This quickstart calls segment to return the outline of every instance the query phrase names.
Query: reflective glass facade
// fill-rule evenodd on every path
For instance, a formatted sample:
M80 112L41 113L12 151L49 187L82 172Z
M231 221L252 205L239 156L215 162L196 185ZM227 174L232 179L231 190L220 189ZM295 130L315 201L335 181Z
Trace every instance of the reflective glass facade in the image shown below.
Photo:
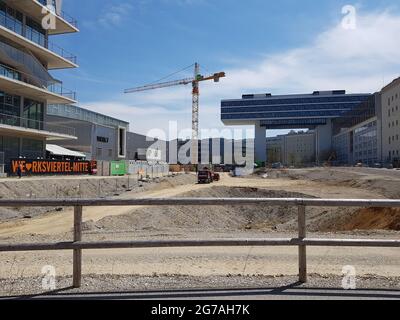
M336 165L353 165L359 163L370 166L374 165L376 163L380 162L378 148L378 127L376 118L372 118L371 120L349 129L333 137L333 145L336 155Z
M351 110L347 112L342 116L333 120L333 130L334 134L338 134L340 132L345 128L350 128L359 124L377 115L378 111L377 110L375 100L378 97L375 95L371 95L366 101L360 104Z
M1 25L20 35L25 37L30 40L44 47L47 47L47 37L46 32L41 25L41 24L36 22L29 17L26 17L26 22L24 26L24 15L19 11L11 7L6 5L3 1L0 0L0 25Z
M256 95L252 96L245 96L240 100L223 100L221 103L221 117L222 121L234 122L235 120L242 121L256 121L260 120L262 125L273 128L313 127L326 124L327 119L337 118L345 114L367 100L370 94L361 94L347 95L342 92L340 94L331 92L329 93L316 93L309 95L297 95L277 96L265 95L262 97Z
M56 104L58 105L47 105L47 115L58 116L73 119L85 121L96 124L117 128L119 127L128 128L129 127L129 123L98 113L76 106L72 105L62 105Z
M332 145L335 152L336 158L335 160L337 165L346 165L351 164L353 163L352 156L352 152L350 152L351 148L351 141L352 141L350 133L346 132L333 137Z
M4 166L6 174L9 170L11 158L29 158L33 159L45 157L45 149L46 139L71 139L74 135L73 128L47 123L46 116L47 102L52 101L67 102L75 100L75 94L64 89L61 82L56 79L49 73L49 69L59 69L76 67L76 57L54 44L48 41L49 35L79 32L58 18L56 29L46 30L42 25L41 7L38 2L17 0L9 1L0 0L0 76L4 85L0 90L0 124L1 128L0 143L0 175ZM69 99L59 98L49 93L52 92ZM61 1L52 1L53 4L61 5ZM47 4L46 0L39 0L41 4Z
M360 127L355 129L353 134L354 152L354 159L356 162L360 162L364 164L372 165L378 161L377 138L377 121L373 121Z

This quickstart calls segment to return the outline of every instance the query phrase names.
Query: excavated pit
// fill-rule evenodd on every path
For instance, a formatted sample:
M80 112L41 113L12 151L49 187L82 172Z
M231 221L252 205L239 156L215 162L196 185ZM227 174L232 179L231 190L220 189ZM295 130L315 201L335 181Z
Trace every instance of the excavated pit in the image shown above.
M241 206L207 206L199 207L195 206L187 207L174 206L168 207L144 207L133 210L130 214L115 217L107 217L95 223L88 222L88 230L116 231L116 232L137 230L166 231L200 230L206 232L222 232L238 230L249 230L266 231L270 230L283 231L297 231L297 208L289 206L239 205ZM389 230L400 230L400 211L393 209L379 209L375 208L367 209L355 208L307 207L307 229L312 232L327 232L382 229ZM181 197L208 197L227 198L232 197L255 198L313 198L309 195L295 192L290 192L279 190L271 190L260 188L236 187L212 186L212 187L185 193Z

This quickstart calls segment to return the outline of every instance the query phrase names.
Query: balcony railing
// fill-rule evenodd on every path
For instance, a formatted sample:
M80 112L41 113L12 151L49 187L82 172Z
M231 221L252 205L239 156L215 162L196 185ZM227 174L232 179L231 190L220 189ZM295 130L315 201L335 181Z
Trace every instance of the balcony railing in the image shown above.
M37 130L46 131L53 133L62 134L64 135L75 136L75 128L67 127L68 126L57 125L33 119L26 118L10 115L0 113L0 124L18 127Z
M48 90L49 92L54 93L72 100L76 100L76 92L70 90L63 87L61 83L55 82L50 82L31 75L17 70L4 65L0 64L0 76L2 76L32 85L42 89Z
M77 58L76 56L57 45L48 40L44 35L28 26L23 26L22 22L14 18L7 16L2 12L0 12L0 25L5 27L10 30L39 45L44 48L45 48L66 59L75 64L77 63Z
M78 27L78 25L77 20L65 12L61 10L59 15L58 13L57 16L61 17L63 19L76 28ZM44 6L47 6L47 0L37 0L38 2Z

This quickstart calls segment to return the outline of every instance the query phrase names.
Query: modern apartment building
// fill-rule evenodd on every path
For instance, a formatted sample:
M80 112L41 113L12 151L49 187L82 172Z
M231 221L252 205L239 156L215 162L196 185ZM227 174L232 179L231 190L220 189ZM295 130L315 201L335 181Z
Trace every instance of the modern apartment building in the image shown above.
M61 81L53 77L50 72L51 70L77 67L76 57L53 43L52 35L78 32L76 21L65 14L60 6L61 1L49 1L54 7L55 11L46 10L47 0L0 0L0 155L0 161L3 160L7 171L10 159L22 157L33 159L45 157L45 147L46 141L76 139L74 130L64 125L55 125L46 122L47 104L69 104L77 102L75 93L64 88ZM44 19L50 19L55 23L44 29Z
M382 102L382 156L384 161L399 166L400 158L400 78L396 78L393 82L386 86L381 90Z

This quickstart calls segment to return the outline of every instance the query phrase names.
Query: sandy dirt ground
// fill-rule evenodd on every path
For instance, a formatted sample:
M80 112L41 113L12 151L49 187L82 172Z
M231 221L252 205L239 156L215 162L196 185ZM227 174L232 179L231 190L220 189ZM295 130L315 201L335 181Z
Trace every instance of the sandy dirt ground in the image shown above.
M195 276L257 275L280 276L297 274L297 248L263 248L257 247L245 248L238 247L234 248L173 248L163 249L85 250L83 256L83 274L88 275L94 274L107 276L116 275L130 275L151 276L157 274L166 274ZM190 181L182 184L156 187L142 192L135 191L122 194L119 198L146 197L178 197L184 195L204 195L225 188L254 188L255 190L282 191L323 198L388 198L385 188L371 188L371 181L385 185L385 180L392 179L400 181L400 177L381 171L368 173L364 171L356 172L341 169L331 170L323 173L311 170L295 170L289 173L269 173L269 178L265 179L255 176L244 178L234 178L223 174L221 181L211 185L196 185L194 175ZM92 226L97 224L103 228L89 228L84 233L84 240L129 239L213 239L237 237L243 238L288 237L295 237L297 233L286 230L273 230L269 228L229 228L225 229L198 227L188 228L184 222L181 227L175 228L157 227L156 219L151 228L141 226L136 228L129 227L130 219L136 218L142 220L160 213L148 211L146 207L103 207L103 208L84 208L84 221ZM318 248L308 248L308 264L309 272L321 275L341 275L343 266L350 265L355 267L358 275L365 276L371 275L392 278L400 275L400 256L398 249L386 248ZM0 223L0 242L36 242L52 240L57 241L71 239L72 217L72 209L59 212L51 212L32 219L9 221ZM68 251L53 252L1 253L0 279L17 279L40 276L42 267L46 265L54 265L58 276L69 276L72 272L72 253ZM314 232L307 234L311 237L352 238L356 237L400 239L400 232L393 230L389 231L369 230L363 231L318 233ZM121 229L121 223L127 226L126 230ZM212 213L209 213L210 224L212 224ZM357 181L358 185L352 185L352 181ZM365 179L365 186L359 183Z

